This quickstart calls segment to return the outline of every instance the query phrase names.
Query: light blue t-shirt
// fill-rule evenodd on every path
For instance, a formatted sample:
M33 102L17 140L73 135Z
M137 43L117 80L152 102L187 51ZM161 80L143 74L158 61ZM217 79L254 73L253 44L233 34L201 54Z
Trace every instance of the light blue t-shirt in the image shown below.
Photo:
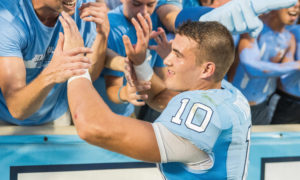
M278 32L272 31L269 27L265 25L264 28L259 37L259 39L256 39L251 48L245 48L239 55L240 59L240 63L237 68L235 77L232 83L245 95L248 100L257 104L264 102L268 97L271 94L275 91L277 83L276 82L277 78L285 74L291 73L296 71L297 69L295 62L283 63L275 63L271 62L271 58L276 56L280 52L283 56L290 45L291 37L291 33L285 29L283 32ZM286 57L293 58L291 54L287 52Z
M123 11L123 4L108 13L108 17L110 22L110 31L108 41L108 48L113 50L120 55L125 57L126 54L122 38L123 35L127 35L131 40L132 44L136 44L137 38L135 29L131 22L124 16ZM131 115L134 111L134 106L131 104L116 104L109 100L106 93L105 88L104 75L109 75L121 77L125 75L121 72L115 71L108 69L104 69L101 76L94 82L94 86L111 109L114 112L121 115L127 116ZM159 56L154 50L147 50L147 58L152 68L153 67L164 67L163 60ZM157 14L154 12L151 16L152 23L153 25L153 29L155 30L159 27L163 27L159 19ZM149 44L154 45L156 41L150 40ZM123 84L126 85L125 77Z
M0 31L0 56L7 57L18 57L23 59L26 69L26 83L28 84L39 75L44 68L48 65L51 60L59 36L59 32L63 31L62 26L58 20L54 27L48 27L41 23L36 14L33 8L31 0L11 0L9 1L0 1L0 22L1 26ZM20 121L12 117L7 108L5 100L1 91L0 94L0 119L18 125L36 125L41 124L55 120L68 110L68 105L66 93L67 88L65 83L55 85L48 95L40 109L28 118L22 121ZM95 23L85 22L80 19L78 9L81 6L82 2L88 2L91 0L77 0L76 11L73 17L85 42L85 46L90 47L94 40L96 34Z
M163 5L169 4L177 6L177 7L182 8L182 0L158 0L157 7L159 7Z
M194 7L201 6L201 5L198 0L182 0L182 4L183 8L192 7Z
M209 180L216 179L242 179L242 177L247 175L247 167L250 138L251 117L249 104L244 96L238 90L225 80L222 81L222 89L199 90L183 92L176 96L172 99L159 117L154 123L160 122L172 132L177 135L187 139L211 157L213 161L213 167L207 170L197 170L189 168L182 163L164 163L160 164L160 169L166 178L172 180L180 180L187 179L192 180L205 179Z
M295 96L300 97L300 72L298 69L298 71L285 75L281 76L281 82L283 91ZM300 25L293 25L292 27L291 25L290 31L294 34L296 41L296 49L295 58L298 62L300 59Z

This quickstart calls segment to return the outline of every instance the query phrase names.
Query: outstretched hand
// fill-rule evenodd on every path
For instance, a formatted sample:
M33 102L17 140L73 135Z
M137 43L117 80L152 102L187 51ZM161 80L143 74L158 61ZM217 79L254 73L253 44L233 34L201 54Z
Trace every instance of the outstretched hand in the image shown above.
M125 60L125 64L124 71L125 77L127 81L127 83L125 87L126 89L126 97L127 101L136 106L140 106L145 105L145 101L148 99L148 95L144 92L151 88L151 82L149 81L138 81L138 80L135 73L132 62L127 58Z
M53 83L62 83L68 80L70 77L84 74L88 68L90 68L91 64L90 60L83 55L88 53L92 53L92 50L89 48L85 48L84 45L83 40L80 34L76 24L72 18L66 13L62 12L61 16L59 18L64 30L64 35L60 33L56 48L53 55L52 59L48 66L43 70L42 74L47 76L49 80Z
M141 106L145 105L145 101L148 99L148 95L144 92L151 88L151 82L147 81L136 81L135 85L133 86L132 86L127 83L125 87L124 86L126 93L126 100L130 103L136 106Z
M137 16L138 20L138 21L134 18L133 17L131 21L134 26L136 30L137 38L137 42L135 46L133 46L128 36L124 35L123 37L123 41L125 48L126 53L128 58L132 61L134 65L139 65L143 63L146 58L146 54L149 42L150 36L150 34L152 30L152 22L149 14L146 14L144 18L139 12Z
M172 40L170 41L168 41L166 34L163 28L160 27L156 30L158 31L152 31L151 35L151 39L152 38L156 41L157 45L148 46L150 50L155 50L159 56L163 59L167 57L172 50Z
M62 25L64 32L64 44L63 49L66 50L70 50L74 48L80 47L84 47L84 42L82 37L75 22L71 17L71 16L64 12L62 12L60 17L59 18L60 21Z
M65 48L64 42L67 41L63 34L61 33L60 33L57 45L55 50L51 61L47 67L46 67L42 73L43 74L47 76L49 80L53 83L62 83L68 80L70 77L84 74L86 69L90 68L91 64L90 60L86 57L81 55L83 54L90 53L93 51L89 48L79 47L68 49L69 47L68 46Z
M97 33L101 34L107 37L108 37L109 31L110 31L110 27L108 18L107 13L108 13L108 9L104 1L105 0L96 0L96 2L93 2L83 3L81 7L79 8L80 12L80 18L84 20L85 21L93 22L97 25L96 26Z

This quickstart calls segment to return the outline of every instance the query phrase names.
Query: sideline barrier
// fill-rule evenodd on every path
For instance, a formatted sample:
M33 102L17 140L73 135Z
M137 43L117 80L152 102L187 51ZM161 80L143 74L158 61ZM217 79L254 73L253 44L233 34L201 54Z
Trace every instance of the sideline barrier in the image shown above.
M83 180L105 179L114 180L118 179L139 180L158 180L162 178L155 164L149 163L144 163L122 155L88 144L79 138L76 134L75 128L71 126L67 127L43 126L28 127L10 126L0 126L0 180L58 180L62 179ZM249 170L248 171L248 180L274 180L289 179L287 180L299 179L300 175L300 125L277 125L275 126L256 126L252 128L251 141Z

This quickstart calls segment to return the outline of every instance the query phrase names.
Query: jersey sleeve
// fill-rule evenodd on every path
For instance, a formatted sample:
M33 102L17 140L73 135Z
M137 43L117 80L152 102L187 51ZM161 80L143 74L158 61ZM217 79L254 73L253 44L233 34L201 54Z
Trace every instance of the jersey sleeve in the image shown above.
M173 133L186 139L187 139L199 148L209 154L212 150L221 132L221 123L217 114L214 106L208 98L192 92L186 92L180 94L176 96L171 100L166 108L155 122L161 123Z
M13 22L10 23L4 19L2 18L0 18L0 23L2 28L0 28L0 57L16 57L23 58L22 54L22 50L25 44L25 42L21 34L17 30L12 23Z

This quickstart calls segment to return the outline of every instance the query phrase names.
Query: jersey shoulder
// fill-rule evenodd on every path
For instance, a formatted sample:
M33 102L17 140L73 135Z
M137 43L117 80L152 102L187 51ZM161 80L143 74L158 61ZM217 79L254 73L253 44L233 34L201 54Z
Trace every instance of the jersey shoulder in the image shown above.
M166 127L173 133L184 138L189 140L199 148L209 153L210 153L222 130L222 124L220 120L218 110L216 107L216 103L219 103L215 99L211 94L204 91L190 91L181 93L173 98L157 120L154 122L158 122L162 124Z

